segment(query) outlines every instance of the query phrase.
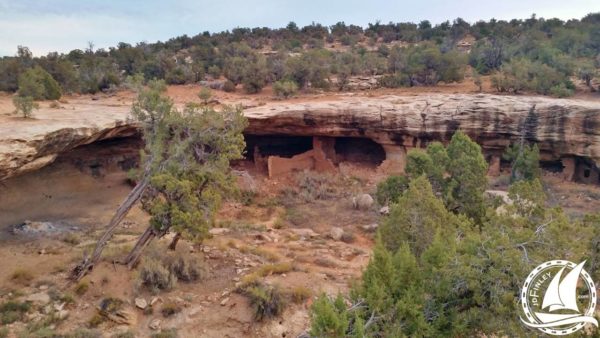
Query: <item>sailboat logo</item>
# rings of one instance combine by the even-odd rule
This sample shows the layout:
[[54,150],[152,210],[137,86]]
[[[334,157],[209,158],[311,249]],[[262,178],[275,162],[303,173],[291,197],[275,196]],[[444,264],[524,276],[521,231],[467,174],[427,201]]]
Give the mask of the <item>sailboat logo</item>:
[[594,283],[590,276],[583,268],[585,261],[578,264],[563,260],[556,260],[542,263],[532,271],[524,283],[521,295],[521,303],[525,316],[520,318],[525,325],[552,335],[563,335],[570,334],[579,330],[587,324],[599,326],[594,314],[596,303],[596,291]]

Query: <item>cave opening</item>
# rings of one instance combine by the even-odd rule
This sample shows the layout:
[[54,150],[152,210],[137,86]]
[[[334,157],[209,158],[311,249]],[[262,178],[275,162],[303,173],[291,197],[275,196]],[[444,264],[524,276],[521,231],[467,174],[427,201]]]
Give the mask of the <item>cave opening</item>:
[[600,170],[593,161],[588,158],[582,157],[577,157],[576,160],[575,172],[574,179],[576,182],[590,184],[600,184]]
[[365,163],[379,165],[386,159],[386,154],[384,148],[379,144],[368,138],[350,137],[339,137],[335,139],[335,144],[336,162],[344,162]]
[[[312,137],[308,136],[296,136],[274,135],[255,135],[245,134],[244,136],[246,144],[245,155],[246,159],[251,160],[256,160],[256,154],[261,157],[276,156],[290,158],[296,155],[303,153],[312,149]],[[257,150],[259,154],[256,153]]]
[[95,177],[102,177],[109,172],[118,171],[128,171],[139,166],[140,155],[140,151],[143,147],[143,141],[141,137],[137,136],[121,137],[96,141],[89,144],[79,146],[66,153],[59,155],[56,161],[69,163],[83,172],[86,172]]
[[561,160],[547,160],[543,161],[540,161],[539,164],[541,169],[547,172],[554,173],[562,173],[564,169],[564,166]]

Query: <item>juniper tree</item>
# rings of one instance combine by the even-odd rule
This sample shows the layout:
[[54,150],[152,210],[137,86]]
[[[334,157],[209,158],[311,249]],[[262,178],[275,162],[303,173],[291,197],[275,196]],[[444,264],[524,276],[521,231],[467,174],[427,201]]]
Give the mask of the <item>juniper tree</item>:
[[235,188],[235,181],[229,169],[230,161],[241,158],[245,144],[242,133],[247,123],[240,108],[226,107],[221,111],[189,104],[181,112],[172,108],[166,111],[161,121],[153,122],[153,113],[138,105],[134,105],[133,112],[137,119],[147,123],[149,130],[144,132],[146,144],[143,158],[147,158],[152,167],[148,187],[141,198],[143,209],[151,215],[150,225],[125,260],[130,267],[135,264],[144,247],[155,237],[161,237],[171,231],[176,234],[170,246],[173,250],[181,236],[200,241],[206,237],[210,222],[224,196],[233,192]]
[[39,104],[35,102],[31,96],[23,96],[15,95],[12,100],[15,107],[15,114],[21,113],[24,118],[30,118],[34,109],[39,109]]
[[522,207],[507,205],[504,213],[490,209],[483,222],[478,227],[471,221],[444,208],[443,203],[434,196],[430,186],[423,176],[411,182],[398,203],[392,204],[390,214],[381,226],[373,253],[359,283],[352,287],[348,298],[349,306],[340,306],[341,302],[322,297],[314,303],[312,310],[313,325],[311,334],[318,336],[414,337],[523,336],[530,334],[514,316],[520,309],[519,292],[528,273],[536,266],[553,257],[563,257],[576,263],[591,257],[593,274],[597,272],[598,217],[586,217],[583,221],[571,220],[558,208],[544,208],[543,192],[537,182],[521,181],[510,192],[519,196],[515,203],[535,207],[535,212],[521,212]]
[[186,237],[196,240],[201,240],[206,237],[209,224],[223,197],[235,187],[233,177],[229,168],[230,160],[241,158],[244,145],[242,132],[247,124],[240,107],[224,107],[222,111],[216,111],[210,108],[189,104],[181,111],[175,108],[171,99],[164,95],[166,87],[163,81],[150,81],[147,88],[142,88],[132,108],[132,114],[141,126],[145,146],[142,152],[141,165],[137,174],[137,184],[117,210],[110,222],[106,231],[98,242],[92,255],[85,258],[73,271],[73,279],[79,279],[87,273],[99,259],[102,251],[119,223],[136,202],[141,199],[143,209],[151,215],[150,224],[123,263],[131,267],[137,262],[145,246],[155,237],[161,237],[171,231],[176,233],[170,247],[174,248],[179,238]]
[[206,87],[202,87],[197,95],[198,97],[202,102],[202,104],[207,105],[211,99],[213,95],[211,90],[210,89]]
[[512,162],[511,171],[511,181],[527,180],[530,181],[540,177],[541,171],[539,164],[540,156],[537,144],[529,145],[522,141],[508,147],[503,157],[506,160]]
[[462,132],[458,131],[453,136],[447,148],[448,164],[447,171],[451,178],[448,185],[447,190],[450,197],[447,202],[448,209],[462,213],[472,218],[479,223],[485,212],[484,201],[483,195],[487,185],[487,180],[486,176],[488,167],[482,153],[479,145]]
[[485,211],[483,196],[487,183],[486,175],[487,171],[487,164],[484,159],[479,145],[462,132],[458,131],[453,136],[447,148],[438,142],[432,142],[425,151],[419,149],[409,152],[407,157],[406,174],[413,179],[425,175],[429,180],[436,195],[442,197],[447,208],[458,213],[463,213],[479,222],[483,216]]

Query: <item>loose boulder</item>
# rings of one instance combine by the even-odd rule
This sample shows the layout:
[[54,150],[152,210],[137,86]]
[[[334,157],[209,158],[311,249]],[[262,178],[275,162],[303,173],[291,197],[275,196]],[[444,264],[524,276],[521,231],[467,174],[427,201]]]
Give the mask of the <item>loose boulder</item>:
[[359,210],[367,210],[371,208],[374,202],[373,198],[368,194],[362,194],[355,196],[352,200],[353,208]]
[[341,228],[337,227],[333,227],[330,231],[330,234],[329,234],[332,239],[337,241],[341,240],[344,234],[344,230]]

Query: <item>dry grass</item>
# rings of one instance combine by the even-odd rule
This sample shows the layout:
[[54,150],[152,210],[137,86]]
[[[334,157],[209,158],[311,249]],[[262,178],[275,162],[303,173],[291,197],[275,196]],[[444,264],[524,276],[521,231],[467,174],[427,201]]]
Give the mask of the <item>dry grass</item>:
[[177,303],[173,302],[165,302],[161,308],[161,314],[166,318],[174,315],[180,312],[181,312],[182,308]]
[[315,264],[322,267],[331,268],[337,267],[337,264],[332,260],[328,258],[323,257],[319,257],[314,260],[314,264]]
[[143,286],[155,293],[162,290],[170,290],[176,286],[177,281],[190,282],[199,280],[204,278],[208,271],[204,263],[195,257],[179,251],[173,252],[169,252],[162,248],[155,246],[150,246],[147,250],[145,257],[140,265],[137,283],[138,286]]
[[145,257],[139,269],[138,284],[139,285],[143,286],[156,293],[162,290],[170,290],[176,286],[177,278],[173,273],[158,260],[150,257]]
[[76,234],[72,233],[69,233],[65,235],[60,239],[65,243],[70,244],[74,246],[79,244],[81,241],[80,237]]
[[312,297],[312,291],[309,289],[305,287],[301,286],[297,286],[290,290],[288,293],[291,299],[294,303],[301,303]]
[[89,285],[88,282],[84,281],[80,281],[75,287],[73,291],[79,296],[81,296],[85,294],[88,290],[89,289]]
[[262,265],[255,273],[262,277],[263,277],[275,274],[281,274],[289,272],[293,270],[294,270],[294,265],[292,263],[288,262],[283,262],[279,263]]
[[103,260],[110,262],[118,261],[124,258],[131,250],[133,246],[130,244],[125,244],[123,245],[110,245],[106,247],[103,253]]
[[247,254],[251,254],[262,257],[271,262],[277,262],[281,259],[279,255],[272,251],[261,247],[249,246],[244,245],[244,246],[239,247],[238,250],[242,253]]
[[19,268],[15,270],[14,270],[12,274],[11,275],[10,280],[15,283],[22,285],[28,285],[33,281],[34,277],[33,273],[30,271],[24,268]]

